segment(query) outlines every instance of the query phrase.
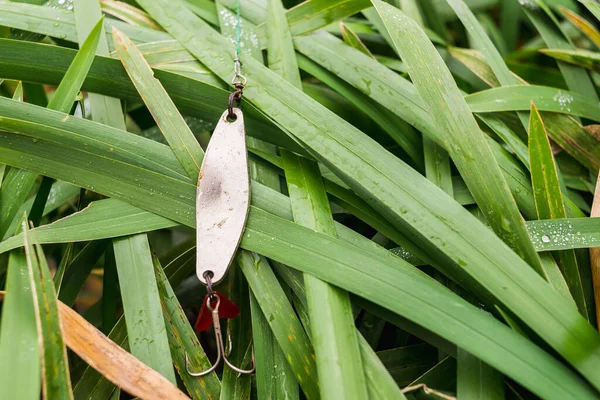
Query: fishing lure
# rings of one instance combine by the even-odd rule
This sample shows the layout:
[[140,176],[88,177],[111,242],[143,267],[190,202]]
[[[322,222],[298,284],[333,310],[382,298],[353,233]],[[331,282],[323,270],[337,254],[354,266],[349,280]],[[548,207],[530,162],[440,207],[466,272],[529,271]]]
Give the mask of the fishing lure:
[[227,109],[220,117],[207,148],[200,171],[197,187],[196,202],[197,253],[196,270],[197,277],[208,289],[196,325],[199,330],[206,330],[213,324],[217,346],[217,359],[211,368],[200,372],[194,372],[189,370],[189,360],[186,353],[186,369],[191,376],[204,376],[215,370],[222,358],[227,366],[241,374],[250,374],[254,372],[254,361],[251,370],[244,370],[235,366],[227,359],[220,322],[220,318],[234,318],[239,312],[239,308],[221,293],[212,288],[223,280],[239,246],[246,222],[250,203],[250,184],[244,118],[240,106],[246,79],[241,72],[240,50],[241,26],[240,6],[237,2],[237,43],[234,61],[234,76],[232,80],[235,90],[229,97]]

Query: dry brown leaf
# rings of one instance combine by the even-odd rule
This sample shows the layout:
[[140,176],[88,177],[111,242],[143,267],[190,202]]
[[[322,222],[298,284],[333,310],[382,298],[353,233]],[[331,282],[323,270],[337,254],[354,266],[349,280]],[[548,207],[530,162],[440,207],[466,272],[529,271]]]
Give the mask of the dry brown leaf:
[[184,393],[164,377],[127,352],[98,330],[73,310],[64,304],[59,302],[60,320],[63,337],[67,346],[87,363],[108,379],[130,394],[143,399],[189,399]]
[[[163,376],[143,363],[112,341],[77,313],[62,302],[58,302],[61,328],[64,340],[67,346],[86,362],[109,380],[130,394],[145,400],[190,399],[185,394]],[[0,300],[4,298],[5,292],[0,290]]]

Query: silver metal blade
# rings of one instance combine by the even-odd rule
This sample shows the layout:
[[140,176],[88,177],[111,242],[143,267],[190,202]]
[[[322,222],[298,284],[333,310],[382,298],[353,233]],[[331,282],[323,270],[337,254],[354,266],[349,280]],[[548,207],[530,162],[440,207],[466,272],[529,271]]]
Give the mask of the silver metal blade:
[[233,108],[237,119],[232,122],[227,121],[227,110],[222,114],[210,141],[200,171],[196,200],[197,256],[196,272],[199,280],[206,284],[203,274],[207,271],[213,272],[212,283],[216,284],[223,279],[232,261],[241,240],[248,214],[250,201],[250,186],[244,122],[242,110]]

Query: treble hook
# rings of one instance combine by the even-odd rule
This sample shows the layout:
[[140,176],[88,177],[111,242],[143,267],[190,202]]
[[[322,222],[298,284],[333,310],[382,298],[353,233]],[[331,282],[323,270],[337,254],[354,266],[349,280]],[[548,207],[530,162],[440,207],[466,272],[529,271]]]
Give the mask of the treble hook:
[[[241,369],[235,366],[228,360],[224,346],[218,311],[220,304],[220,298],[216,293],[212,293],[212,299],[211,296],[207,296],[207,307],[211,312],[216,340],[217,346],[217,358],[212,367],[206,370],[199,372],[190,371],[189,366],[189,358],[187,352],[185,356],[186,368],[189,375],[196,377],[202,377],[214,371],[218,366],[221,359],[225,362],[225,364],[235,371],[241,374],[250,374],[254,373],[255,369],[254,351],[252,349],[252,368],[248,370]],[[214,309],[211,304],[211,298],[213,302],[216,297],[216,304]],[[231,342],[230,336],[228,337],[229,344]],[[231,351],[231,343],[229,346]]]

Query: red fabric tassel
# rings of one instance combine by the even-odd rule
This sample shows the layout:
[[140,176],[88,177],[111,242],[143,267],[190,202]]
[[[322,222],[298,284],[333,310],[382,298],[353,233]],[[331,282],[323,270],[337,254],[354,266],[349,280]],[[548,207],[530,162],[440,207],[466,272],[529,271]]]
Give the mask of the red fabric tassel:
[[[223,294],[219,291],[215,291],[215,294],[219,296],[220,300],[219,310],[219,317],[228,319],[236,317],[240,312],[240,308]],[[204,297],[200,311],[195,324],[195,330],[201,332],[208,330],[212,324],[212,315],[207,305],[208,294]],[[211,302],[212,307],[216,307],[216,300]]]

